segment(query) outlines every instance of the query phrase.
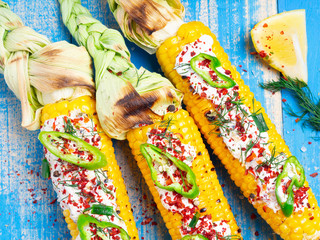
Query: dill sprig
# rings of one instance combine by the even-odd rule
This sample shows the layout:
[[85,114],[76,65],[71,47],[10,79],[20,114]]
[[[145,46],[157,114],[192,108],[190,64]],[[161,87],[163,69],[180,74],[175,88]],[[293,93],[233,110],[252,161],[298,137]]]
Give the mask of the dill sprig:
[[279,81],[274,81],[274,80],[270,82],[265,84],[261,82],[260,86],[265,89],[273,92],[277,92],[283,89],[286,89],[292,92],[303,112],[297,113],[287,104],[286,105],[288,114],[295,117],[299,118],[300,120],[304,120],[303,126],[307,126],[314,130],[318,132],[320,131],[320,101],[314,97],[306,83],[300,80],[287,77],[287,79],[281,77]]
[[63,118],[64,122],[64,127],[65,133],[69,133],[69,134],[73,135],[77,132],[76,131],[73,126],[73,125],[68,117],[67,121],[66,122],[65,118]]
[[279,153],[276,157],[276,148],[275,146],[272,150],[270,158],[266,158],[266,161],[265,161],[260,164],[256,166],[256,169],[260,169],[258,168],[265,166],[270,166],[272,168],[276,168],[283,165],[286,160],[286,158],[283,160],[279,161],[279,158],[285,155],[283,154],[285,153]]

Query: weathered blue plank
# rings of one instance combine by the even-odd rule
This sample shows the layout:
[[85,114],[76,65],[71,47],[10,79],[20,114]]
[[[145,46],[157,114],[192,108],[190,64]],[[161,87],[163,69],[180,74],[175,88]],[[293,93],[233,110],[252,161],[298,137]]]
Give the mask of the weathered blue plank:
[[[36,138],[38,134],[23,130],[20,126],[21,116],[19,102],[7,88],[2,78],[0,84],[0,172],[0,203],[1,207],[0,220],[0,233],[1,239],[69,239],[70,237],[62,216],[60,208],[57,204],[49,204],[55,197],[50,181],[42,180],[37,174],[40,168],[40,161],[43,156],[41,146]],[[232,63],[237,66],[244,79],[259,100],[269,113],[279,113],[280,105],[279,96],[275,96],[274,105],[270,101],[270,96],[258,87],[258,82],[277,77],[277,73],[269,70],[263,62],[249,54],[253,50],[249,34],[250,29],[260,20],[275,13],[278,9],[276,0],[245,1],[203,0],[183,0],[186,10],[186,21],[200,20],[210,27],[228,54]],[[141,237],[148,239],[169,239],[168,234],[159,215],[158,211],[154,208],[151,196],[136,165],[133,160],[126,142],[115,142],[116,154],[122,169],[123,176],[128,187],[128,191]],[[64,40],[71,40],[70,36],[61,23],[57,0],[39,1],[9,0],[8,2],[12,8],[24,20],[25,24],[46,35],[53,41]],[[220,182],[224,185],[225,194],[231,205],[241,228],[245,239],[271,239],[275,237],[272,231],[261,218],[253,220],[249,217],[256,212],[231,181],[227,173],[218,161],[213,159],[216,166]],[[281,128],[283,119],[284,136],[293,154],[297,156],[305,166],[308,174],[318,171],[320,147],[319,143],[309,137],[316,135],[308,130],[303,131],[300,124],[296,124],[293,118],[285,116],[282,120],[281,111],[276,124]],[[319,68],[316,64],[320,61],[318,40],[320,36],[319,30],[320,3],[316,0],[300,3],[300,1],[278,0],[279,11],[301,8],[307,8],[307,17],[309,52],[309,83],[315,95],[319,96],[320,86],[316,81],[319,77]],[[108,10],[106,0],[87,0],[82,3],[88,7],[94,16],[110,27],[119,28]],[[132,53],[132,60],[138,66],[142,65],[152,71],[159,71],[159,67],[154,56],[150,56],[129,42],[128,46]],[[307,177],[319,202],[320,194],[319,177],[314,178]],[[140,225],[147,217],[151,217],[159,225]],[[292,99],[284,92],[283,97],[293,104]],[[306,152],[301,151],[302,146],[306,147]],[[261,236],[255,237],[256,230]],[[47,188],[46,193],[42,190]]]
[[[56,203],[50,204],[56,197],[50,181],[42,179],[39,175],[41,160],[43,157],[41,144],[37,139],[38,132],[32,132],[24,130],[20,125],[21,120],[20,103],[7,87],[1,75],[0,86],[0,137],[1,141],[0,146],[0,204],[1,208],[0,223],[0,233],[1,239],[67,239],[69,235],[60,207]],[[68,32],[63,30],[56,0],[44,1],[33,1],[11,0],[7,2],[14,11],[19,15],[26,25],[31,27],[40,33],[47,35],[52,41],[65,40],[71,40],[70,36]]]

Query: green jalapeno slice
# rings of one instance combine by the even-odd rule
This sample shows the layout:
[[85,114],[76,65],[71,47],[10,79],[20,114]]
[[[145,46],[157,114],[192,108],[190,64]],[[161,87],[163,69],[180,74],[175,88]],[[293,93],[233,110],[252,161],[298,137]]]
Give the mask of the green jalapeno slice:
[[[283,213],[286,217],[288,217],[293,213],[294,207],[294,197],[293,186],[297,187],[298,188],[302,187],[305,181],[305,174],[304,170],[302,166],[299,162],[296,157],[292,156],[286,160],[286,161],[284,165],[282,173],[277,177],[276,184],[275,192],[277,200],[280,206]],[[286,178],[290,178],[290,183],[288,187],[284,193],[283,184],[283,179]]]
[[[208,54],[202,53],[201,53],[193,57],[190,61],[190,65],[193,70],[211,86],[217,88],[230,88],[235,86],[236,82],[231,78],[223,74],[216,69],[221,66],[221,63],[218,58],[215,57]],[[203,62],[201,63],[204,63],[200,65],[204,65],[208,67],[212,71],[209,71],[200,67],[199,63]]]
[[[107,161],[105,155],[97,148],[93,146],[81,139],[70,134],[66,133],[51,131],[42,131],[39,135],[39,139],[42,144],[54,155],[62,160],[90,170],[93,170],[101,168],[107,165]],[[84,160],[79,156],[75,154],[67,152],[65,153],[59,149],[59,146],[63,146],[63,142],[66,140],[69,140],[76,144],[77,149],[81,151],[86,151],[92,156],[92,160]]]
[[[162,189],[169,191],[174,191],[178,193],[187,198],[192,199],[196,198],[199,194],[199,188],[196,183],[196,179],[195,175],[190,167],[170,154],[162,151],[161,149],[151,144],[141,144],[140,149],[142,154],[146,160],[151,172],[151,176],[156,186]],[[192,186],[189,190],[185,191],[183,185],[177,182],[171,176],[172,183],[167,186],[162,185],[158,180],[158,173],[153,164],[153,160],[154,161],[163,166],[168,165],[169,161],[169,160],[176,166],[179,171],[186,171],[186,177],[182,179]],[[170,177],[170,173],[168,173],[168,170],[165,170],[168,174]],[[182,177],[182,172],[181,175]]]

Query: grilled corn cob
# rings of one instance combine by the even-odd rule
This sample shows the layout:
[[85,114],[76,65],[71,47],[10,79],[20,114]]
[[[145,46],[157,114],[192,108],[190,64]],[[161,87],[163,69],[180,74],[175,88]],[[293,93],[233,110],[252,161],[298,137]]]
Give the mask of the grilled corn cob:
[[[245,174],[246,170],[239,160],[233,157],[223,140],[219,135],[213,133],[219,133],[219,129],[208,120],[205,116],[207,112],[214,110],[212,103],[208,99],[202,98],[199,94],[195,94],[190,90],[191,86],[187,79],[182,78],[175,69],[176,58],[186,44],[193,42],[198,39],[203,35],[210,35],[214,41],[212,51],[220,61],[223,68],[230,70],[234,81],[239,85],[240,97],[243,99],[243,103],[251,109],[261,109],[264,118],[269,129],[268,132],[270,144],[270,152],[275,146],[277,151],[285,153],[288,157],[291,156],[289,149],[282,138],[278,133],[258,101],[253,100],[254,96],[249,87],[245,85],[235,67],[231,65],[227,55],[218,42],[215,36],[210,29],[200,22],[191,22],[182,25],[175,36],[168,39],[159,47],[156,54],[161,67],[165,74],[175,85],[179,89],[185,94],[184,101],[188,110],[217,156],[221,159],[236,185],[240,187],[245,197],[249,198],[251,194],[257,195],[257,184],[254,178],[251,174]],[[308,190],[309,201],[310,207],[300,212],[295,212],[289,217],[285,217],[281,211],[275,212],[263,203],[255,203],[254,206],[258,212],[268,223],[273,229],[277,233],[284,239],[318,239],[320,234],[320,210],[314,195],[311,190]],[[305,185],[307,188],[308,184],[306,181]]]
[[200,216],[211,215],[213,221],[217,221],[226,220],[231,230],[231,235],[239,235],[238,238],[234,237],[236,239],[240,238],[240,231],[237,225],[221,187],[218,181],[214,166],[211,161],[207,150],[203,142],[199,131],[193,120],[185,110],[180,110],[175,113],[170,113],[166,114],[162,122],[132,130],[128,133],[127,138],[133,154],[152,194],[169,231],[169,232],[173,239],[181,239],[181,232],[178,230],[181,228],[182,218],[180,214],[174,213],[163,206],[159,193],[153,181],[145,158],[141,155],[140,148],[141,144],[146,143],[148,140],[147,134],[153,129],[159,129],[164,128],[163,122],[173,121],[166,130],[179,135],[182,143],[190,145],[195,148],[197,156],[192,163],[192,168],[197,180],[197,184],[200,188],[199,203],[198,208],[207,210],[201,214]]
[[[184,236],[192,236],[200,234],[210,239],[241,239],[240,231],[220,186],[213,166],[195,124],[187,112],[179,109],[181,101],[177,100],[174,105],[171,101],[166,101],[160,108],[165,109],[157,119],[152,118],[152,122],[140,121],[127,132],[127,138],[134,155],[159,208],[165,222],[173,239],[180,239]],[[109,85],[113,85],[127,77],[121,78],[123,73],[112,67],[117,58],[109,59],[108,66],[102,65],[98,62],[102,57],[99,51],[103,51],[106,56],[127,48],[120,38],[113,44],[114,40],[108,43],[114,48],[93,48],[89,41],[101,42],[97,46],[103,46],[103,36],[111,30],[101,26],[101,23],[92,17],[85,8],[81,6],[78,0],[60,0],[62,13],[64,22],[78,42],[78,43],[87,47],[98,68],[97,72],[111,73]],[[141,97],[150,90],[143,71],[138,77],[136,82],[130,81]],[[157,98],[157,94],[150,94],[150,103],[140,110],[150,109],[155,110],[160,105],[155,105],[152,99]],[[106,78],[101,75],[97,75],[98,89],[102,88]],[[171,85],[167,85],[171,91],[165,97],[171,100],[173,92],[178,97],[177,91]],[[167,83],[166,79],[158,77],[159,91],[163,89],[162,85]],[[127,58],[125,65],[130,67],[126,69],[126,73],[131,71],[134,67]],[[132,104],[127,104],[133,109],[139,108],[139,98]],[[121,102],[129,103],[128,97],[124,96]]]
[[[119,215],[124,221],[127,227],[128,233],[132,239],[138,239],[138,233],[137,229],[135,225],[134,218],[131,209],[131,205],[127,194],[125,185],[118,165],[117,164],[111,139],[103,133],[96,114],[95,105],[95,100],[91,97],[87,96],[83,96],[71,101],[64,101],[52,104],[49,104],[44,107],[42,111],[41,122],[41,126],[48,120],[56,118],[60,116],[67,116],[70,112],[78,110],[85,114],[89,116],[96,126],[97,127],[96,131],[100,136],[102,145],[101,148],[102,153],[107,157],[108,165],[102,169],[106,171],[108,178],[112,180],[113,184],[116,188],[116,201],[120,211]],[[63,213],[66,218],[66,222],[68,223],[68,227],[72,236],[72,239],[76,239],[79,233],[77,225],[70,217],[70,211],[65,209]]]
[[[1,69],[4,73],[7,83],[21,101],[23,114],[23,126],[31,130],[35,130],[41,126],[42,130],[49,129],[53,135],[64,131],[70,134],[78,134],[82,131],[85,132],[78,137],[100,148],[102,152],[94,150],[108,162],[103,169],[89,170],[67,162],[67,158],[62,160],[45,149],[46,157],[54,164],[50,165],[51,178],[58,195],[58,200],[64,210],[64,214],[73,239],[80,239],[81,232],[85,234],[89,232],[87,228],[79,228],[76,222],[80,214],[90,215],[90,208],[84,211],[84,207],[94,208],[97,204],[95,216],[100,220],[104,215],[102,211],[105,207],[104,203],[109,201],[112,206],[108,206],[110,218],[116,218],[127,231],[131,239],[138,239],[138,233],[135,225],[131,208],[119,167],[116,161],[111,139],[103,133],[96,114],[95,101],[92,96],[94,92],[94,84],[92,78],[91,60],[84,48],[80,48],[65,42],[51,43],[47,38],[24,26],[18,16],[11,12],[7,5],[0,0],[0,27],[4,29],[1,44]],[[79,155],[85,155],[85,148],[74,145],[70,149]],[[109,227],[113,232],[114,236],[121,235],[123,228]],[[64,142],[62,150],[66,151],[68,142]],[[77,121],[69,115],[77,115]],[[89,191],[94,189],[95,193]],[[67,197],[61,198],[64,194]]]

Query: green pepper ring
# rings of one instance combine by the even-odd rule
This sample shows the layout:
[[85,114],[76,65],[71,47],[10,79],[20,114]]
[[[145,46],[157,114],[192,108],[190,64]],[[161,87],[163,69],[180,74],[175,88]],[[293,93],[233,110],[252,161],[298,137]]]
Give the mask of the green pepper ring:
[[[305,173],[303,168],[295,156],[290,156],[286,161],[284,165],[282,173],[278,176],[276,181],[275,192],[277,200],[280,206],[283,213],[286,217],[290,217],[293,212],[294,208],[294,201],[293,186],[295,186],[299,188],[302,187],[305,181]],[[298,179],[297,174],[295,174],[287,190],[287,194],[288,196],[286,201],[284,203],[281,198],[279,191],[282,191],[282,187],[281,180],[284,178],[288,176],[288,166],[290,163],[294,164],[294,165],[298,170],[301,173],[300,178],[300,182]]]
[[[211,86],[217,88],[230,88],[235,86],[236,82],[231,78],[219,72],[216,68],[221,66],[221,63],[218,58],[215,57],[208,54],[202,53],[201,53],[193,57],[190,61],[190,65],[193,70]],[[206,59],[211,61],[209,68],[210,67],[224,83],[219,83],[212,81],[212,80],[208,72],[208,71],[203,70],[198,68],[197,64],[197,61],[202,61]]]
[[[157,187],[170,191],[174,191],[178,193],[187,198],[192,199],[196,198],[199,194],[200,193],[198,185],[196,183],[196,177],[192,170],[188,165],[174,157],[168,153],[164,153],[161,149],[151,144],[144,143],[146,144],[140,144],[140,150],[142,154],[146,160],[151,172],[152,181],[153,180]],[[186,178],[188,182],[192,185],[192,187],[188,192],[184,191],[182,186],[178,183],[174,183],[168,186],[164,186],[159,183],[157,179],[157,172],[153,166],[152,162],[152,158],[146,149],[149,148],[156,154],[160,155],[164,155],[172,161],[176,166],[179,169],[187,172]]]
[[207,240],[209,239],[200,234],[195,234],[197,235],[189,235],[185,236],[180,240]]
[[[89,170],[93,170],[101,168],[107,166],[107,161],[105,155],[97,148],[93,146],[81,139],[70,134],[66,133],[59,132],[53,131],[42,131],[39,135],[39,139],[42,144],[54,155],[64,161],[74,164],[78,166],[83,167]],[[61,137],[73,141],[80,147],[85,149],[90,152],[93,156],[93,160],[89,162],[88,161],[84,161],[80,158],[75,155],[71,154],[64,154],[58,149],[50,143],[50,139],[54,139],[56,140]]]
[[81,214],[78,219],[77,221],[77,225],[80,233],[81,240],[90,240],[91,238],[91,234],[88,230],[87,232],[86,229],[89,225],[91,223],[95,224],[99,227],[106,228],[116,228],[120,230],[120,235],[122,240],[130,240],[130,236],[128,234],[124,229],[117,225],[110,222],[101,222],[96,219],[95,218],[85,214]]

